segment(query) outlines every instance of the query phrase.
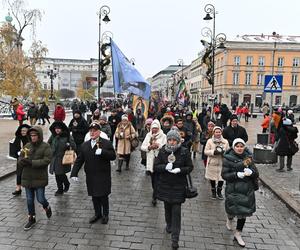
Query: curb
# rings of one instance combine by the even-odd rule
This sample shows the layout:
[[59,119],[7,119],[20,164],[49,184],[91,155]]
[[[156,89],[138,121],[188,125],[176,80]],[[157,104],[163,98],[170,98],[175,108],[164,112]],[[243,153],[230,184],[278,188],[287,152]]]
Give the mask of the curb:
[[0,181],[5,179],[15,174],[17,172],[15,171],[11,171],[13,172],[8,172],[8,173],[1,176],[0,177]]
[[264,186],[265,186],[275,194],[284,204],[300,218],[300,206],[298,202],[293,199],[289,193],[279,188],[276,188],[273,184],[274,180],[264,176],[260,176],[259,178]]

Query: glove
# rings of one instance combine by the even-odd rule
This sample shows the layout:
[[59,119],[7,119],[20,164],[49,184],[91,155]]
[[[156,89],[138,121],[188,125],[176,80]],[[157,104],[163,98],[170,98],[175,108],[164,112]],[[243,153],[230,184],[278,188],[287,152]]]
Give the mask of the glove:
[[168,171],[172,170],[173,166],[173,163],[169,163],[167,164],[165,169]]
[[215,149],[213,154],[215,155],[219,155],[221,153],[216,149]]
[[244,166],[248,166],[252,163],[252,159],[250,158],[246,158],[243,162]]
[[251,176],[253,172],[250,168],[245,168],[244,171],[244,175],[247,176]]
[[245,173],[243,172],[237,172],[237,177],[243,179],[245,177]]
[[170,173],[177,174],[181,172],[181,169],[180,168],[177,168],[173,169],[169,171]]
[[78,182],[79,180],[79,178],[74,176],[75,177],[71,177],[71,180],[74,182]]
[[19,165],[22,167],[28,167],[32,166],[32,160],[31,160],[27,158],[23,158],[19,161]]
[[95,153],[95,155],[101,155],[102,151],[102,149],[100,148],[98,148]]

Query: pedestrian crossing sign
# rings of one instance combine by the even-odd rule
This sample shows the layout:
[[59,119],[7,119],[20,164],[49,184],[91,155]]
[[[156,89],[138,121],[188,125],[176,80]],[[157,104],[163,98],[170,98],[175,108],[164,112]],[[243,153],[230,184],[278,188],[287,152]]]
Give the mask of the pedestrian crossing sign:
[[281,75],[266,75],[265,77],[264,88],[264,92],[271,93],[281,93],[282,91],[283,76]]

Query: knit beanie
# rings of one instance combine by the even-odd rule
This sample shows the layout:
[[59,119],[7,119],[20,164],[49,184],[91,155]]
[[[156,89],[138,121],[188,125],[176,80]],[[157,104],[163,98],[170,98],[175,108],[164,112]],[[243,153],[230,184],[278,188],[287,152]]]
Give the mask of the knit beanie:
[[178,131],[177,131],[173,129],[171,129],[167,134],[167,140],[174,139],[179,143],[181,142],[181,137]]
[[245,147],[246,145],[246,144],[244,140],[240,138],[236,138],[233,142],[232,144],[232,148],[234,148],[236,144],[240,143],[244,145]]
[[232,114],[234,115],[231,115],[230,120],[231,121],[236,119],[237,121],[238,119],[238,118],[236,114]]

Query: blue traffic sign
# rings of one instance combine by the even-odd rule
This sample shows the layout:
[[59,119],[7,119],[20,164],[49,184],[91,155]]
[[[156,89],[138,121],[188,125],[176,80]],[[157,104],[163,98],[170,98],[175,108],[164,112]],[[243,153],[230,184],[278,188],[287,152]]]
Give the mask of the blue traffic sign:
[[265,75],[264,90],[264,92],[269,93],[281,93],[282,91],[283,79],[283,75]]

